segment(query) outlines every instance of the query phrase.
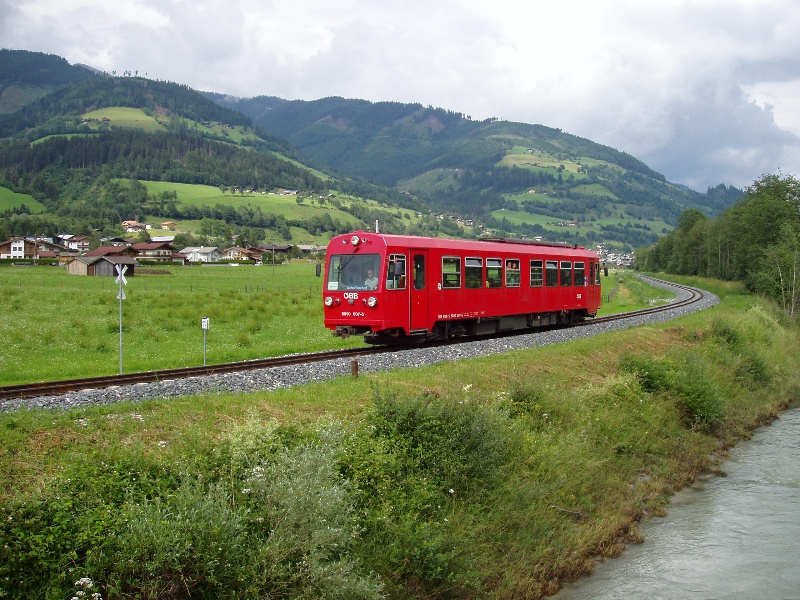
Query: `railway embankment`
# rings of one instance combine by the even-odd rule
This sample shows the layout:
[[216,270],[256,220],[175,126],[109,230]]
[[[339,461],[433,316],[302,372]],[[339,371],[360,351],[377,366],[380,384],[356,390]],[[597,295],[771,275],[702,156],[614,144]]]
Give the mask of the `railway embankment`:
[[800,398],[800,330],[774,307],[731,286],[702,282],[722,299],[712,307],[665,322],[644,324],[565,342],[473,358],[371,372],[278,390],[241,393],[213,390],[198,395],[77,407],[70,410],[26,410],[0,415],[0,589],[6,597],[66,597],[81,588],[106,598],[252,597],[256,596],[370,598],[539,598],[558,589],[561,583],[591,570],[599,557],[615,557],[629,544],[643,541],[637,523],[668,511],[670,494],[704,472],[724,470],[724,450]]

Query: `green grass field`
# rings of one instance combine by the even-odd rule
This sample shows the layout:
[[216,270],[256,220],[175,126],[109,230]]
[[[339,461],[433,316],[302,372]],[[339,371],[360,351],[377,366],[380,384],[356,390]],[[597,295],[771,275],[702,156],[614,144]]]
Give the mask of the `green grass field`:
[[[203,364],[201,319],[208,316],[211,326],[207,334],[207,360],[209,364],[358,344],[358,338],[343,343],[322,326],[321,284],[313,263],[301,262],[280,266],[170,267],[171,275],[136,274],[128,279],[123,303],[123,367],[125,372],[145,371]],[[119,314],[118,289],[112,278],[69,276],[63,267],[7,267],[0,270],[0,303],[5,307],[0,324],[0,339],[4,340],[0,354],[0,384],[116,373],[119,369]]]
[[[357,345],[364,343],[357,337],[346,340],[335,338],[323,326],[321,286],[314,263],[299,260],[286,265],[191,267],[169,267],[170,275],[138,273],[128,279],[123,302],[123,371],[135,372],[202,365],[203,355],[201,318],[209,317],[211,326],[206,338],[206,361],[210,364]],[[118,287],[110,277],[70,276],[63,267],[5,267],[0,270],[0,305],[5,306],[0,325],[0,385],[118,373],[119,369],[119,314]],[[650,305],[653,298],[662,298],[665,292],[641,284],[628,273],[612,274],[602,280],[604,296],[617,286],[622,289],[602,311],[607,314]]]
[[[353,227],[358,226],[359,220],[349,213],[336,207],[328,199],[305,198],[298,204],[296,196],[257,192],[244,193],[225,191],[215,187],[204,185],[165,182],[143,181],[150,195],[157,197],[164,192],[176,192],[178,206],[190,205],[207,208],[219,205],[230,206],[236,209],[241,207],[260,208],[263,213],[281,216],[291,221],[309,220],[313,218],[328,215],[334,220]],[[395,214],[399,212],[410,223],[417,221],[416,213],[408,209],[382,206],[377,202],[370,200],[355,199],[347,197],[337,197],[337,201],[346,207],[354,201],[372,208],[388,210]],[[307,231],[300,229],[293,229],[293,241],[299,243],[326,243],[329,237],[314,238]],[[199,230],[199,222],[178,220],[178,231],[194,233]],[[167,219],[151,216],[147,221],[157,225]]]
[[96,121],[98,126],[103,123],[102,119],[106,118],[110,120],[105,123],[111,126],[142,129],[151,132],[163,131],[165,126],[153,117],[148,115],[142,110],[138,108],[120,107],[108,107],[85,113],[82,117],[87,120]]
[[41,203],[28,194],[22,194],[14,192],[4,187],[0,187],[0,212],[7,210],[14,209],[24,205],[28,207],[32,213],[41,213],[47,209]]

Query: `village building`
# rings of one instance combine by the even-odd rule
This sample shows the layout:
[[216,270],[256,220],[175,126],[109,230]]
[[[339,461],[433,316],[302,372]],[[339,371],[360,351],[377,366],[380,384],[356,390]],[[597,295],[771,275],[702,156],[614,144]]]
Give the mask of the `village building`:
[[68,273],[72,275],[99,276],[118,276],[115,267],[125,265],[127,266],[126,277],[132,277],[135,273],[135,267],[139,266],[137,262],[134,258],[129,256],[109,255],[102,256],[80,256],[71,261],[67,266]]
[[169,262],[173,260],[173,255],[176,249],[169,242],[151,242],[135,243],[131,248],[136,254],[139,260],[157,262]]
[[204,247],[187,247],[180,250],[181,254],[186,256],[189,262],[194,263],[202,262],[203,263],[214,263],[219,261],[222,255],[217,247]]

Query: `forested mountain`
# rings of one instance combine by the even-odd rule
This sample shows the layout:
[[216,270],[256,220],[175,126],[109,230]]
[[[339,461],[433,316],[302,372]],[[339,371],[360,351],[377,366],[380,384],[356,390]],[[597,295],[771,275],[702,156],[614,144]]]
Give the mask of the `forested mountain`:
[[[307,103],[266,97],[239,99],[199,92],[178,83],[154,81],[128,74],[119,78],[70,64],[58,57],[30,52],[4,50],[0,52],[0,187],[31,196],[47,208],[47,215],[15,219],[14,213],[27,212],[23,206],[6,212],[2,231],[106,228],[115,220],[155,215],[178,218],[198,216],[160,198],[149,197],[136,185],[120,187],[118,180],[200,183],[227,189],[297,189],[307,194],[331,191],[379,201],[385,205],[411,207],[420,214],[436,211],[476,222],[475,229],[459,229],[454,220],[431,217],[432,230],[455,235],[477,235],[486,226],[496,235],[529,235],[590,245],[602,242],[630,248],[649,245],[675,225],[686,207],[712,216],[740,197],[741,191],[721,185],[703,195],[670,183],[639,160],[623,152],[548,127],[494,120],[476,121],[459,113],[421,105],[328,98]],[[379,215],[358,205],[347,209],[367,226],[380,216],[390,231],[429,232],[385,210]],[[229,211],[218,209],[214,217],[228,223]],[[229,224],[244,224],[241,215]]]
[[[634,245],[653,243],[659,234],[675,225],[683,209],[694,208],[712,216],[739,198],[743,192],[721,185],[704,195],[667,182],[664,177],[631,155],[551,127],[495,120],[475,121],[463,114],[422,105],[329,98],[313,101],[288,101],[272,97],[241,99],[207,93],[213,100],[249,115],[257,125],[290,141],[312,159],[335,169],[418,195],[435,209],[460,213],[500,227],[537,235],[547,230],[532,224],[547,216],[558,222],[582,223],[582,232],[564,232],[565,237],[595,242],[604,238],[623,239]],[[496,211],[505,209],[509,214],[506,220]]]
[[[232,225],[279,230],[284,237],[290,237],[287,220],[256,208],[237,212],[229,206],[199,207],[178,203],[173,196],[152,197],[138,181],[201,184],[227,190],[267,191],[284,188],[325,195],[332,184],[345,193],[366,196],[391,203],[408,200],[398,192],[346,178],[334,179],[303,164],[303,155],[289,143],[253,127],[249,117],[216,104],[187,86],[135,77],[109,77],[67,64],[64,60],[36,53],[3,51],[6,62],[2,68],[4,92],[25,85],[32,95],[20,110],[0,115],[0,186],[20,194],[29,194],[46,208],[45,214],[31,215],[26,205],[0,213],[0,236],[40,234],[49,235],[65,231],[80,233],[115,230],[123,219],[145,219],[147,215],[190,220],[209,218]],[[107,115],[106,109],[126,110],[118,120],[89,115]],[[31,74],[40,71],[53,75],[44,86]],[[328,219],[324,224],[333,234],[345,227]],[[139,121],[124,124],[125,117]],[[308,225],[319,231],[319,222]],[[4,106],[4,95],[0,95],[0,106]]]

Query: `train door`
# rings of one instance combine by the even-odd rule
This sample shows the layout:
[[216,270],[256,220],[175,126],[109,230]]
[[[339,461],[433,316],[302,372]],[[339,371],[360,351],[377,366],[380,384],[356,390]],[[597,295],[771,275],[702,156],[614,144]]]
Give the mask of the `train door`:
[[423,330],[427,331],[429,326],[428,317],[428,294],[427,271],[428,267],[427,263],[428,253],[426,249],[414,249],[411,251],[412,257],[412,277],[410,309],[410,328],[412,332]]

